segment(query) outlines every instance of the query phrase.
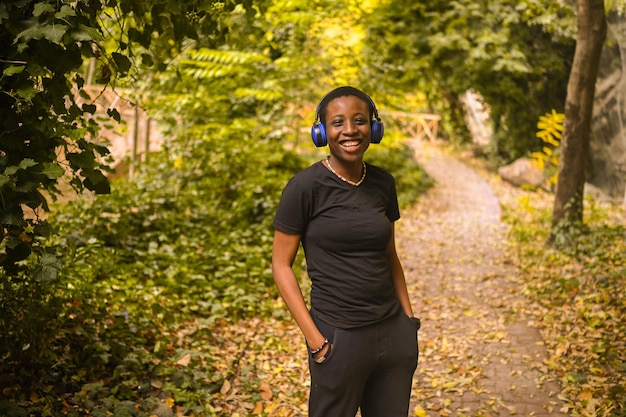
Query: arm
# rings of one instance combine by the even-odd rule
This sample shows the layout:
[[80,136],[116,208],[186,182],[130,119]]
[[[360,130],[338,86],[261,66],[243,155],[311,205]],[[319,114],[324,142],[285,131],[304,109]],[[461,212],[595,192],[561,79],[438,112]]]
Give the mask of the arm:
[[[310,349],[316,349],[322,345],[325,339],[315,324],[306,305],[300,286],[293,270],[293,264],[300,244],[301,236],[289,234],[276,230],[274,237],[272,253],[272,274],[280,294],[290,312],[303,334]],[[315,356],[317,357],[325,355],[329,347],[327,346]]]
[[413,311],[408,293],[404,272],[396,250],[395,239],[395,223],[391,222],[392,231],[392,235],[387,247],[386,251],[391,273],[391,278],[395,289],[396,295],[401,305],[404,312],[408,317],[414,317]]

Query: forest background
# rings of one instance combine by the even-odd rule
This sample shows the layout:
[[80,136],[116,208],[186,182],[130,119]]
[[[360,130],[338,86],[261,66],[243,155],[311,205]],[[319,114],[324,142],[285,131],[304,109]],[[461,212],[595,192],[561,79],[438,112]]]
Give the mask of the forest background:
[[[558,153],[559,123],[553,131],[557,146],[548,149],[537,133],[537,121],[546,113],[563,113],[577,30],[574,4],[554,1],[434,1],[427,4],[386,1],[160,1],[95,0],[71,2],[15,0],[0,4],[0,88],[0,183],[2,199],[0,318],[0,411],[5,415],[150,415],[163,406],[182,415],[218,415],[220,395],[235,370],[217,362],[215,353],[229,344],[225,335],[251,320],[284,320],[286,314],[271,280],[270,261],[273,214],[284,184],[296,172],[324,155],[310,145],[308,131],[315,116],[316,99],[335,85],[354,84],[371,94],[380,110],[440,114],[440,136],[459,149],[472,145],[461,99],[468,91],[478,92],[488,107],[493,133],[481,156],[492,168],[533,153]],[[551,213],[518,205],[510,217],[522,272],[533,279],[527,291],[543,303],[559,303],[575,295],[583,301],[554,338],[567,338],[573,326],[582,335],[594,334],[589,359],[594,379],[566,360],[552,364],[575,389],[567,391],[574,415],[585,415],[591,403],[599,415],[623,415],[626,395],[624,388],[624,227],[606,210],[590,203],[588,225],[557,248],[546,249]],[[131,129],[114,106],[100,110],[97,98],[107,90],[128,100],[158,122],[163,150],[127,160],[133,177],[112,171],[113,160],[101,132]],[[369,162],[387,167],[396,176],[402,206],[411,206],[431,184],[390,119],[384,147],[370,149]],[[247,393],[251,404],[267,399],[252,376],[239,390]],[[609,3],[607,13],[619,13],[620,4]],[[182,331],[194,322],[194,334]],[[304,273],[301,257],[296,265]]]

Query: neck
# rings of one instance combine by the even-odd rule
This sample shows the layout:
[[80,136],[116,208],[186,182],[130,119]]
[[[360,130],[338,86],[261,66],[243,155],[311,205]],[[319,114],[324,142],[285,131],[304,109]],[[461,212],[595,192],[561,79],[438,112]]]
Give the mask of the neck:
[[352,185],[357,186],[363,182],[366,174],[366,166],[362,159],[349,163],[342,161],[341,162],[329,155],[326,159],[326,164],[330,171],[342,180]]

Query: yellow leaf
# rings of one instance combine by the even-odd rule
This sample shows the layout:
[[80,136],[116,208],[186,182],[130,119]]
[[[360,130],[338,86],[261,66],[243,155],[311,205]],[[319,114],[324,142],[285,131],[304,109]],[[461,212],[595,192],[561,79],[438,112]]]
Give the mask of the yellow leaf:
[[165,405],[169,408],[173,407],[175,403],[175,401],[172,397],[168,397],[165,403]]
[[588,388],[584,388],[580,393],[578,396],[578,399],[582,401],[586,401],[592,399],[593,397],[593,395],[590,389]]
[[257,414],[255,415],[262,414],[263,410],[263,403],[260,401],[256,403],[255,406],[254,411],[253,409],[252,414]]
[[449,382],[444,384],[443,387],[447,389],[455,388],[458,384],[458,382],[456,381],[451,381]]
[[419,407],[416,407],[413,413],[415,417],[426,417],[426,412],[421,406],[417,406]]

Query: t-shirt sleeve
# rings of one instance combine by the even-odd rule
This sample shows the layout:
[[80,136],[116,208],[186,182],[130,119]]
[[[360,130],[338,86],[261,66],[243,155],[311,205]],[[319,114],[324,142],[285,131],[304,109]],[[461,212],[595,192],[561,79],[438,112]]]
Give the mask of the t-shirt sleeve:
[[303,185],[298,177],[294,177],[288,183],[283,191],[273,223],[275,229],[291,234],[297,234],[302,235],[305,231],[308,220],[309,206],[310,198],[308,192],[308,188]]

